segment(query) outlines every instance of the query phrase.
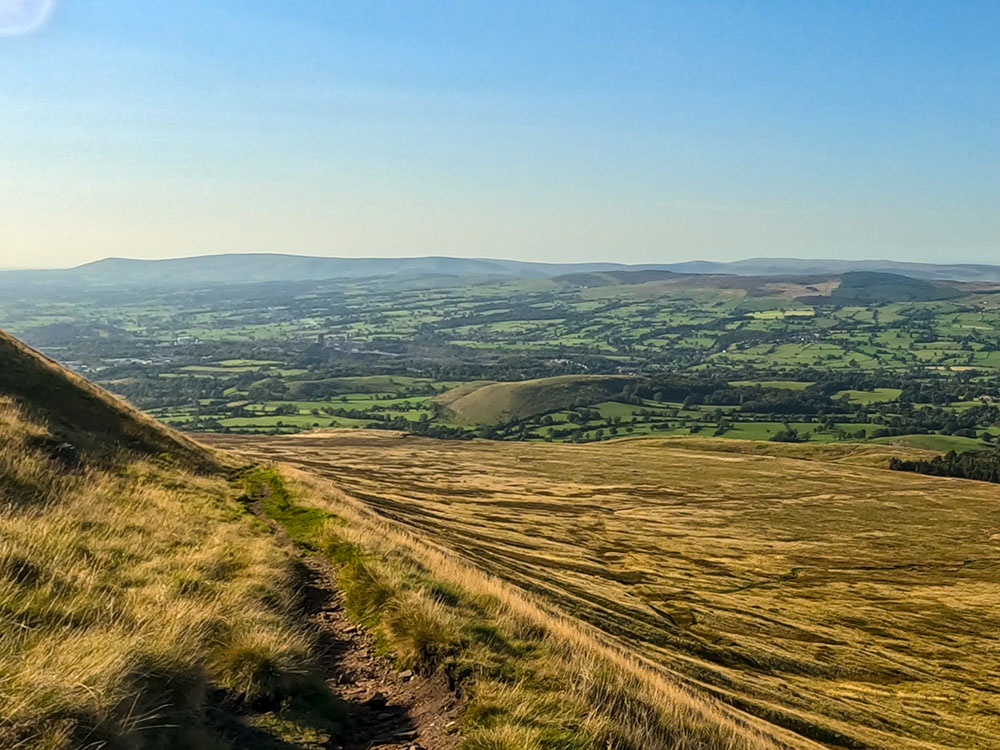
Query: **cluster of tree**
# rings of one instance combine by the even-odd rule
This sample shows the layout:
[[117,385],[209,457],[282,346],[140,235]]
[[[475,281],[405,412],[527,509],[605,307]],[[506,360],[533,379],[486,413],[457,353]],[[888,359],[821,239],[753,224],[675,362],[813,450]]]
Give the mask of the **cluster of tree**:
[[402,417],[397,417],[390,420],[371,422],[365,426],[369,429],[380,429],[406,432],[412,434],[440,439],[469,440],[477,436],[475,431],[460,427],[437,424],[426,420],[418,421],[409,420]]
[[968,437],[976,437],[978,428],[993,426],[1000,423],[1000,410],[994,404],[984,404],[960,410],[928,406],[919,408],[902,405],[897,406],[898,414],[883,412],[877,418],[886,425],[885,434],[872,436],[878,437],[891,435],[936,433]]
[[221,381],[210,378],[182,377],[171,378],[141,377],[116,379],[112,382],[105,381],[102,373],[102,382],[115,392],[141,408],[149,409],[168,405],[173,406],[197,403],[201,399],[222,399],[227,386]]
[[783,429],[775,433],[769,440],[773,442],[798,443],[808,442],[810,438],[810,432],[802,432],[786,424]]
[[907,460],[896,458],[890,459],[890,468],[899,471],[907,471],[939,476],[956,477],[996,483],[1000,483],[1000,451],[972,451],[960,453],[951,450],[943,456],[937,456],[929,460]]
[[996,386],[984,383],[966,382],[962,380],[927,379],[909,381],[902,384],[902,392],[898,400],[905,403],[935,404],[939,405],[953,402],[974,400],[985,396],[989,400],[996,391]]

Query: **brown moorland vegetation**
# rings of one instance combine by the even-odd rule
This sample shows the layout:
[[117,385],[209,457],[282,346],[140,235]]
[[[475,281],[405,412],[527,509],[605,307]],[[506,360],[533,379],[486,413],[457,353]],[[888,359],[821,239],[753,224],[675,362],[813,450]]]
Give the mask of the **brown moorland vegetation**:
[[588,623],[604,644],[636,654],[653,673],[670,682],[699,688],[742,710],[831,747],[939,749],[994,747],[1000,732],[998,621],[1000,500],[993,485],[891,472],[872,464],[886,461],[888,447],[789,446],[744,447],[710,440],[628,439],[592,446],[434,441],[379,432],[336,431],[289,437],[215,437],[212,442],[262,460],[283,460],[330,479],[344,496],[329,488],[311,502],[338,510],[352,504],[435,546],[447,560],[459,559],[526,592],[559,622]]
[[465,703],[459,723],[462,750],[784,750],[820,747],[722,704],[649,668],[626,650],[603,642],[591,628],[550,608],[523,591],[456,558],[453,553],[389,520],[315,475],[286,467],[249,467],[244,475],[248,496],[260,498],[265,512],[301,545],[333,561],[348,613],[375,636],[380,649],[396,658],[401,667],[446,675]]
[[[334,746],[337,737],[354,736],[351,710],[331,687],[354,680],[317,649],[319,619],[308,621],[289,538],[306,547],[310,562],[323,553],[336,564],[345,608],[376,636],[379,650],[423,674],[444,670],[464,699],[461,746],[467,750],[647,750],[777,750],[797,746],[745,715],[703,697],[594,639],[579,623],[538,606],[522,593],[379,517],[363,504],[306,475],[291,483],[272,469],[233,465],[134,412],[128,407],[15,342],[1,353],[4,365],[44,384],[4,381],[12,397],[0,394],[0,746],[24,750],[309,747]],[[378,725],[361,746],[405,747],[405,740],[381,737]],[[439,736],[428,750],[455,746],[460,738]],[[248,510],[269,515],[279,526],[275,533]]]

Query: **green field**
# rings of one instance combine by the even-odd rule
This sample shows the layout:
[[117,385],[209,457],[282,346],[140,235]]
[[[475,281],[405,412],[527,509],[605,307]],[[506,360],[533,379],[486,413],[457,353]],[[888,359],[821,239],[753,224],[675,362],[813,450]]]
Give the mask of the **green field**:
[[373,427],[443,437],[588,443],[631,435],[704,435],[765,440],[790,439],[823,442],[922,435],[925,443],[975,450],[998,421],[990,399],[1000,399],[1000,291],[980,288],[963,296],[950,287],[942,301],[920,280],[857,280],[840,300],[841,281],[680,276],[634,282],[611,273],[558,279],[506,279],[352,280],[248,285],[242,290],[118,292],[108,304],[98,295],[66,292],[55,308],[14,290],[0,304],[0,324],[172,425],[190,431],[291,432],[333,427]]
[[903,390],[896,388],[875,388],[870,391],[854,390],[845,390],[834,394],[834,398],[847,398],[850,402],[860,404],[868,404],[893,401],[899,398]]

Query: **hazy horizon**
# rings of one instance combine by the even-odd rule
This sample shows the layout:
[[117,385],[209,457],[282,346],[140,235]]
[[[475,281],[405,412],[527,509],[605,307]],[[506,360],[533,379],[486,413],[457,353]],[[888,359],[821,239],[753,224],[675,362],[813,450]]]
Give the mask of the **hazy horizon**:
[[320,6],[301,0],[206,6],[193,0],[136,4],[118,0],[0,0],[0,200],[6,209],[0,268],[70,267],[108,257],[158,258],[239,252],[266,252],[343,257],[499,257],[525,261],[658,263],[786,257],[989,263],[1000,251],[1000,145],[994,126],[1000,118],[1000,71],[994,42],[1000,7],[991,3],[674,3],[518,2],[495,6],[373,1]]
[[67,266],[0,266],[0,272],[67,270],[107,261],[163,261],[252,255],[344,260],[368,260],[373,259],[394,260],[437,258],[567,265],[613,264],[632,266],[681,264],[686,263],[733,263],[759,261],[799,261],[819,263],[832,262],[912,263],[943,266],[970,265],[1000,266],[1000,261],[989,259],[968,262],[940,260],[936,261],[912,261],[882,257],[845,258],[841,257],[773,256],[761,255],[740,257],[724,260],[703,257],[681,258],[676,260],[631,262],[608,258],[600,258],[556,261],[521,259],[506,256],[413,254],[387,255],[332,255],[271,251],[253,251],[247,252],[234,251],[222,253],[208,253],[192,255],[171,255],[162,257],[108,256]]

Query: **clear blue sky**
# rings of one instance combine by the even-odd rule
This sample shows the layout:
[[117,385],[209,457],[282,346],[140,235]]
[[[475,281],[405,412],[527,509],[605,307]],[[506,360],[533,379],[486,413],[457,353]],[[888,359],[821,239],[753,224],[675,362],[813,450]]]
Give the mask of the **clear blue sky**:
[[[730,259],[760,255],[1000,262],[1000,2],[959,1],[759,2],[397,0],[52,0],[52,13],[38,28],[0,36],[0,266],[64,266],[108,256],[159,257],[235,251],[272,251],[335,255],[461,255],[553,260],[667,261],[697,258]],[[18,24],[45,0],[0,0],[0,29]]]

